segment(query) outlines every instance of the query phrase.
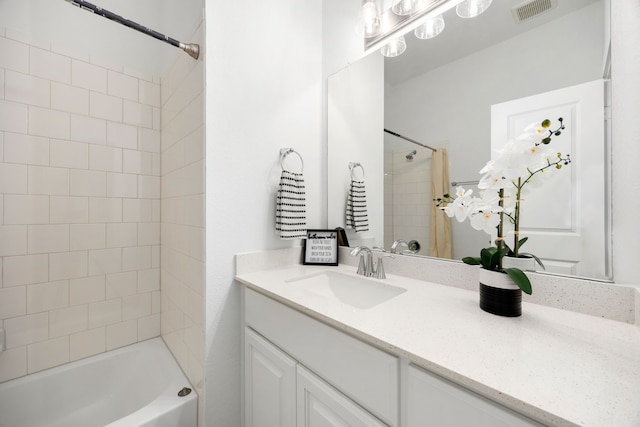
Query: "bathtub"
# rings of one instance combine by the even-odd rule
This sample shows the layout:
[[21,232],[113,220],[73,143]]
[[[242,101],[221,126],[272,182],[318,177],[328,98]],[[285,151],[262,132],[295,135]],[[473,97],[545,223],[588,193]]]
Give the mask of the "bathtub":
[[26,376],[0,384],[0,427],[91,427],[95,426],[124,427],[197,427],[197,395],[194,391],[181,398],[177,393],[185,387],[192,388],[161,338],[156,338],[119,349]]

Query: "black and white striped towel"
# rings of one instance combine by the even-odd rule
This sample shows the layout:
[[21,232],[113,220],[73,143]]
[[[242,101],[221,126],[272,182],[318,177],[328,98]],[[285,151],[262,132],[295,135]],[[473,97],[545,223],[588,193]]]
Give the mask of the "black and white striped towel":
[[306,238],[307,227],[306,222],[306,212],[305,185],[302,173],[295,173],[284,170],[283,169],[277,193],[276,214],[276,230],[281,239],[295,239]]
[[346,216],[346,228],[355,230],[356,232],[367,231],[369,230],[367,209],[366,204],[366,197],[364,181],[357,181],[352,179],[347,197]]

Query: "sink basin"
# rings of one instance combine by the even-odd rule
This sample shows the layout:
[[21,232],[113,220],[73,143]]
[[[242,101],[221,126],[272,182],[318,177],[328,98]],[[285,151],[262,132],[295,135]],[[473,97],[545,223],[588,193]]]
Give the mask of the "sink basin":
[[378,280],[357,276],[353,276],[337,272],[325,271],[322,272],[298,278],[291,279],[286,282],[299,287],[315,295],[327,298],[334,298],[347,305],[361,309],[366,309],[374,307],[406,291],[406,289],[384,283]]

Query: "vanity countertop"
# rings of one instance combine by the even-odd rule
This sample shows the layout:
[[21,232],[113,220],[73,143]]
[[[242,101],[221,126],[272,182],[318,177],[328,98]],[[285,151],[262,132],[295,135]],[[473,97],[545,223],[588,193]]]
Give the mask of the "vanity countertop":
[[508,318],[488,314],[480,309],[476,292],[389,274],[382,282],[408,290],[391,299],[369,309],[358,309],[339,300],[304,290],[288,280],[325,271],[333,271],[355,276],[355,267],[342,265],[335,267],[293,265],[288,267],[237,275],[237,280],[255,290],[387,351],[397,355],[549,426],[640,426],[640,329],[634,325],[530,303],[523,303],[521,318]]

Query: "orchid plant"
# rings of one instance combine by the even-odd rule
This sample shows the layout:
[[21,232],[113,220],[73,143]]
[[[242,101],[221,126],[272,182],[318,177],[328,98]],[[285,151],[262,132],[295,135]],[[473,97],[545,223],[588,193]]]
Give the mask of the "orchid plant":
[[[552,150],[549,146],[554,136],[559,136],[564,128],[563,119],[559,118],[559,125],[555,130],[551,129],[551,122],[547,119],[539,123],[534,123],[526,127],[523,133],[517,137],[509,140],[479,172],[483,175],[478,184],[479,196],[474,196],[472,190],[458,186],[453,197],[448,194],[435,200],[447,215],[461,222],[469,219],[472,227],[477,230],[482,230],[491,235],[496,235],[496,246],[482,249],[480,257],[466,257],[462,260],[467,264],[480,265],[485,269],[505,272],[526,293],[531,294],[531,284],[526,275],[519,268],[502,268],[502,258],[507,255],[516,257],[523,256],[533,257],[542,265],[541,261],[532,254],[524,254],[519,250],[527,238],[519,239],[522,196],[525,192],[537,187],[555,171],[571,163],[570,155]],[[513,225],[513,243],[510,248],[504,241],[505,219]]]

